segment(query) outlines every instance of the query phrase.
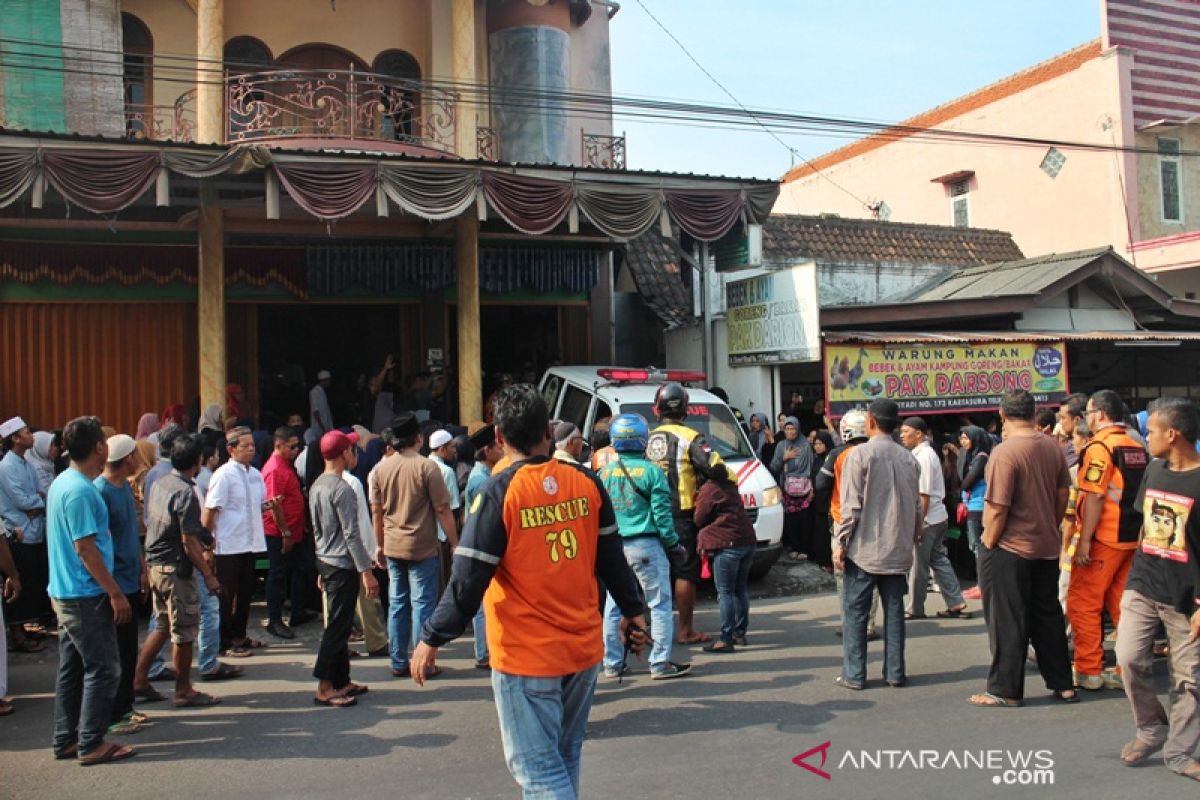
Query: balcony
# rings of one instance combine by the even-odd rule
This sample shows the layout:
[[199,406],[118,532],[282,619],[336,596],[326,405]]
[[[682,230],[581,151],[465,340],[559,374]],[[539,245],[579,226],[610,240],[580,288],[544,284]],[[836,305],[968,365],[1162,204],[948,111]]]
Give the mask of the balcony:
[[626,137],[597,134],[582,132],[582,158],[584,166],[606,169],[626,170]]
[[126,137],[133,139],[162,140],[179,141],[183,142],[194,141],[196,130],[195,107],[195,90],[190,90],[180,95],[173,106],[145,105],[131,105],[126,107],[125,120]]

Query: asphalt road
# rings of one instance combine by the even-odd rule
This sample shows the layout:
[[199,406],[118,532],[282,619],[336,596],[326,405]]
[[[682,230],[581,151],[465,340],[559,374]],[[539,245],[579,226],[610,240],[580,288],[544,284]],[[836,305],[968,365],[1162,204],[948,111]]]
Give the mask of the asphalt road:
[[[1029,672],[1025,708],[976,710],[964,698],[982,689],[988,655],[983,620],[910,622],[908,628],[909,686],[895,690],[881,682],[881,645],[871,644],[868,689],[854,693],[834,685],[841,658],[835,595],[753,601],[749,648],[722,657],[693,651],[694,676],[653,684],[642,670],[620,685],[602,678],[592,713],[581,778],[585,797],[647,798],[917,798],[972,797],[1068,798],[1195,797],[1200,788],[1166,770],[1158,760],[1134,770],[1120,764],[1117,753],[1134,732],[1124,694],[1108,691],[1088,695],[1074,707],[1052,702],[1035,672]],[[156,703],[142,706],[155,724],[126,739],[140,750],[132,761],[86,769],[50,757],[55,656],[11,655],[11,681],[18,712],[0,720],[0,797],[6,798],[279,798],[393,795],[408,798],[513,798],[520,795],[504,767],[489,679],[471,666],[469,641],[456,642],[442,652],[446,673],[424,689],[390,677],[386,660],[355,661],[353,677],[372,688],[354,709],[317,708],[311,703],[315,625],[308,625],[301,640],[276,646],[243,663],[248,677],[224,684],[202,684],[225,699],[215,708],[177,711]],[[700,624],[714,627],[718,615],[710,601],[697,613]],[[1006,785],[1005,781],[1053,781],[1053,785]],[[817,771],[793,764],[795,756],[812,751],[804,761]]]

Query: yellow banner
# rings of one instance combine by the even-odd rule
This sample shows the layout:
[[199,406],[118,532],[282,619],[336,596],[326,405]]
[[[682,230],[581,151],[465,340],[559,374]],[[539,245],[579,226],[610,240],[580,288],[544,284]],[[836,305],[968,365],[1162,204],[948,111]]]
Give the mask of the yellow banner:
[[827,406],[831,416],[840,416],[852,408],[865,407],[875,398],[885,397],[896,401],[903,412],[931,414],[996,409],[1004,392],[1022,388],[1033,394],[1038,405],[1056,404],[1068,394],[1066,349],[1063,342],[1039,343],[1020,342],[951,344],[912,343],[880,345],[827,345],[823,348]]

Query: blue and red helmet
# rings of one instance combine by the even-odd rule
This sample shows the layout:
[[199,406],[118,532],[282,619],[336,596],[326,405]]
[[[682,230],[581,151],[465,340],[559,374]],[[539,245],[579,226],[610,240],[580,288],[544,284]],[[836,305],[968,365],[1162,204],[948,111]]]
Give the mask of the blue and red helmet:
[[609,433],[612,447],[618,452],[627,453],[644,453],[646,448],[649,434],[648,422],[640,414],[628,413],[619,416],[611,422]]

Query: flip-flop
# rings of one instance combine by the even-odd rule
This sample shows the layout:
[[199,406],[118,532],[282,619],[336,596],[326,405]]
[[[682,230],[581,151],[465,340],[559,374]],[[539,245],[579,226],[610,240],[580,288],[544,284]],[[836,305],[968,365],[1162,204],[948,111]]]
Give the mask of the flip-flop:
[[109,742],[103,745],[91,754],[79,758],[79,762],[83,767],[119,761],[133,757],[137,753],[132,747]]
[[313,700],[314,704],[322,706],[342,708],[356,705],[357,701],[355,697],[344,696],[340,695],[336,695],[329,698],[324,699],[314,696]]
[[350,697],[356,697],[367,694],[369,691],[369,687],[365,685],[361,685],[351,684],[344,692],[345,696]]
[[207,707],[217,705],[222,701],[218,698],[203,692],[196,692],[183,700],[176,699],[172,702],[175,708]]
[[904,617],[905,621],[918,620],[922,620],[927,619],[927,615],[923,614],[914,614],[909,612],[905,612]]
[[232,658],[248,658],[254,655],[253,650],[250,649],[243,646],[232,646],[220,655]]
[[1135,766],[1144,762],[1163,747],[1163,744],[1151,745],[1135,737],[1136,738],[1123,746],[1120,756],[1122,763],[1128,766]]
[[724,653],[731,653],[736,651],[735,646],[726,644],[722,642],[712,642],[702,648],[704,652],[721,654]]
[[689,645],[711,642],[712,638],[708,633],[697,632],[686,639],[677,639],[675,643]]
[[[13,704],[9,701],[0,699],[0,717],[6,716],[13,713],[15,709]],[[0,635],[3,635],[1,631]]]
[[56,760],[69,760],[74,759],[78,756],[77,745],[75,744],[71,744],[62,750],[57,750],[53,751],[53,755]]
[[967,702],[974,706],[984,708],[1011,708],[1023,706],[1023,701],[1019,700],[1004,698],[989,692],[973,695],[968,698]]
[[263,641],[257,640],[248,637],[240,643],[239,647],[246,649],[264,649],[268,646]]
[[969,619],[972,617],[972,613],[968,611],[964,608],[956,609],[953,610],[949,609],[937,612],[936,617],[946,619],[946,618],[957,619]]
[[1081,702],[1078,690],[1053,690],[1053,697],[1060,702],[1067,704],[1073,704]]
[[216,681],[227,680],[239,677],[243,674],[243,668],[222,663],[220,663],[217,669],[208,673],[201,673],[200,678],[207,681]]
[[146,702],[157,702],[165,700],[166,696],[161,693],[154,687],[148,684],[145,688],[134,688],[133,693],[134,698]]

